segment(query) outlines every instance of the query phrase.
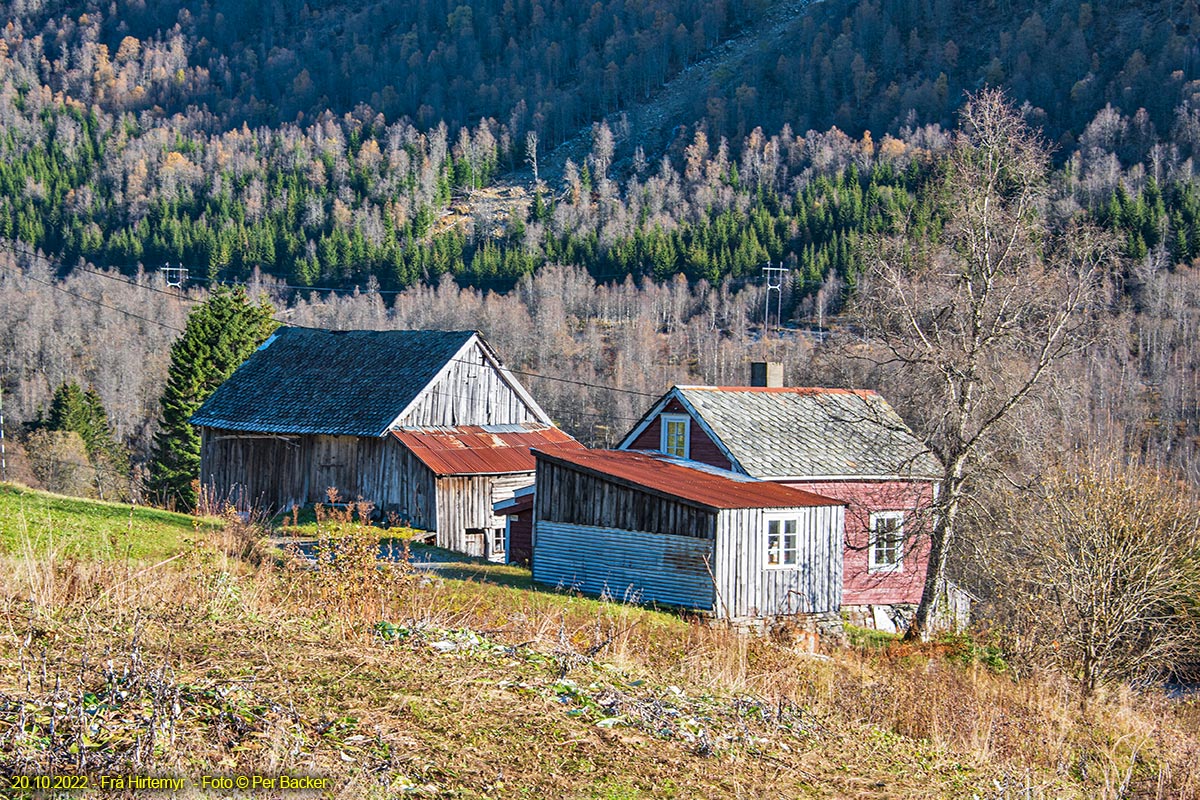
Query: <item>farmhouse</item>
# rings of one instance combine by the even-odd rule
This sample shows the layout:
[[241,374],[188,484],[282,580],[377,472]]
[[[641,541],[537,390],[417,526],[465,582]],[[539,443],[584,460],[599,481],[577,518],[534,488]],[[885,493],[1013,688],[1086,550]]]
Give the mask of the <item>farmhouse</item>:
[[658,453],[562,449],[551,452],[535,451],[537,463],[533,521],[533,577],[537,583],[574,588],[592,594],[701,610],[720,618],[736,620],[837,613],[841,602],[843,507],[840,501]]
[[493,503],[509,498],[517,487],[531,482],[535,465],[529,447],[580,446],[557,428],[476,331],[336,331],[289,327],[280,329],[224,382],[190,420],[201,430],[201,485],[218,497],[273,510],[325,501],[331,488],[346,500],[363,499],[415,528],[436,532],[437,545],[473,555],[502,558],[504,519],[493,514]]
[[[841,500],[846,502],[843,605],[856,623],[885,628],[905,625],[905,617],[920,600],[928,562],[928,538],[920,534],[927,529],[941,466],[881,395],[871,391],[782,387],[780,364],[753,364],[752,387],[675,386],[652,406],[618,446],[622,450],[657,451]],[[953,600],[961,605],[966,599],[957,593]]]

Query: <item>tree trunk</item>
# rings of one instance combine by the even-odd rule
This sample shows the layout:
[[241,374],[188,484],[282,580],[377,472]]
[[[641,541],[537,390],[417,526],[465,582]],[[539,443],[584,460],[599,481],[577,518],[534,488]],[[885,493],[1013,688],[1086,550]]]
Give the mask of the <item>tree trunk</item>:
[[[936,518],[930,537],[930,554],[921,599],[914,618],[905,636],[906,641],[927,640],[931,628],[930,624],[939,590],[944,580],[961,494],[962,474],[951,474],[944,484],[944,503],[934,503]],[[961,473],[961,467],[956,465],[952,473]]]

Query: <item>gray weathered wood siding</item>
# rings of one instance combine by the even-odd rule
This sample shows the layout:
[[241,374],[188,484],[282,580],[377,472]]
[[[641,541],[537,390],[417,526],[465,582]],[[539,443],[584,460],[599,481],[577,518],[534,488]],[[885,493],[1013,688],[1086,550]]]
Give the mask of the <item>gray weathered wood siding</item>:
[[471,555],[482,556],[486,554],[467,535],[467,529],[479,529],[488,531],[505,529],[506,518],[493,513],[493,498],[510,499],[517,486],[529,484],[533,473],[514,473],[497,476],[449,476],[438,478],[436,482],[437,510],[436,531],[436,545]]
[[540,461],[536,479],[535,519],[598,527],[679,535],[697,538],[712,539],[716,532],[716,515],[712,510],[636,489],[595,475],[546,461]]
[[[715,616],[734,618],[759,617],[837,611],[841,604],[844,507],[830,506],[767,509],[751,508],[716,510],[661,496],[609,478],[541,460],[537,470],[533,542],[533,578],[539,583],[572,587],[591,594],[606,594],[620,600],[627,597],[712,611]],[[767,566],[767,520],[774,518],[797,519],[797,565],[788,567]]]
[[536,524],[533,577],[536,582],[627,602],[654,603],[703,610],[713,610],[713,585],[708,566],[712,559],[713,541],[694,537],[538,520]]
[[542,421],[536,413],[506,381],[486,358],[482,346],[477,343],[450,363],[440,377],[431,383],[424,393],[396,423],[397,427],[420,427],[505,424]]
[[[717,615],[723,617],[756,617],[838,611],[841,605],[842,583],[842,547],[844,509],[841,505],[784,509],[738,509],[721,511],[718,516],[714,563],[715,567]],[[794,518],[798,520],[798,563],[793,567],[768,566],[766,562],[766,521],[772,518]]]
[[423,530],[433,530],[437,523],[436,475],[409,450],[390,436],[382,439],[363,439],[360,445],[360,493],[363,498],[372,500],[384,515],[394,513],[402,523]]
[[220,499],[229,499],[241,506],[256,506],[271,512],[328,500],[328,489],[335,486],[343,502],[362,499],[373,503],[383,514],[394,512],[405,523],[421,529],[433,529],[437,523],[434,475],[424,464],[392,438],[293,435],[271,436],[204,428],[202,432],[201,471],[205,485]]

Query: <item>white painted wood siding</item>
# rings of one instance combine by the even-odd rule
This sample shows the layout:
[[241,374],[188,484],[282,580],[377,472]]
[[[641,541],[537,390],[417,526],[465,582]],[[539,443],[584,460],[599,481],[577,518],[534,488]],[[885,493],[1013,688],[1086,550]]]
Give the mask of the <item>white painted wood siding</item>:
[[[739,509],[722,511],[718,516],[714,570],[717,592],[717,615],[723,617],[758,617],[834,611],[840,610],[842,586],[842,551],[844,508],[839,505],[788,509]],[[798,563],[793,567],[768,567],[766,561],[766,519],[780,516],[798,519]]]

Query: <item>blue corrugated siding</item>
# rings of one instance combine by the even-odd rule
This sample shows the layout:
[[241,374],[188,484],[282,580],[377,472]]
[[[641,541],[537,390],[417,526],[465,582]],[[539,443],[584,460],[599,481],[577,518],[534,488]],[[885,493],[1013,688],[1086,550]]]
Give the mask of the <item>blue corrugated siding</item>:
[[713,540],[537,520],[533,564],[533,580],[544,585],[576,589],[587,594],[608,596],[616,600],[646,603],[653,602],[692,609],[713,610],[714,589],[710,569],[713,553]]

